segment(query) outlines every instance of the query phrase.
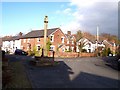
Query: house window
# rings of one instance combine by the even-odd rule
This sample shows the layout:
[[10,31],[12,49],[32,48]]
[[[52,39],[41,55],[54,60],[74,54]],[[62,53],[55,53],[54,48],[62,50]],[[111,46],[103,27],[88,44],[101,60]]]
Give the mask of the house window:
[[61,40],[63,44],[64,42],[64,37],[61,37]]
[[30,39],[29,38],[27,42],[30,43]]
[[73,36],[71,39],[73,40]]
[[50,51],[54,51],[54,46],[52,44],[50,47]]
[[72,44],[74,44],[74,41],[72,41]]
[[29,48],[27,45],[27,50],[28,52]]
[[24,39],[24,44],[26,41],[26,39]]
[[41,45],[39,44],[37,44],[36,47],[37,47],[37,51],[39,51],[41,49]]
[[69,51],[69,46],[66,47],[67,51]]
[[31,44],[29,42],[27,45],[27,50],[31,50]]
[[91,45],[89,42],[89,45],[88,43],[90,49]]
[[63,47],[62,52],[65,52],[65,49]]
[[37,38],[37,42],[40,42],[40,38]]
[[67,44],[69,44],[69,40],[67,40]]
[[23,46],[21,46],[21,49],[23,49]]
[[50,41],[53,42],[54,42],[54,35],[51,35],[50,37]]
[[88,49],[89,54],[91,51],[91,49]]
[[40,46],[38,46],[38,50],[40,50]]
[[74,47],[71,47],[71,50],[74,51]]

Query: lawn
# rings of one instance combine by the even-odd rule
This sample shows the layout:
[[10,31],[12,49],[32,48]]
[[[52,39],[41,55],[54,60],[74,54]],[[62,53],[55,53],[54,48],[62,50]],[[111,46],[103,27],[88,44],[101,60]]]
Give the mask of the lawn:
[[11,81],[7,86],[7,88],[32,88],[31,85],[31,84],[27,76],[27,74],[25,70],[25,68],[21,61],[17,61],[15,62],[10,62],[9,66],[11,67],[11,72],[12,76]]

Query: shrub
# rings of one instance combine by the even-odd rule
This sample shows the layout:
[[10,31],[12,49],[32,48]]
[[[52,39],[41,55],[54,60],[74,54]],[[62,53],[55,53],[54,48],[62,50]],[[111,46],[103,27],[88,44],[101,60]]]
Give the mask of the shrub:
[[110,48],[105,48],[102,53],[102,56],[109,56],[109,54],[112,54],[112,50],[111,52]]
[[102,56],[107,56],[107,52],[106,48],[105,48],[102,53]]

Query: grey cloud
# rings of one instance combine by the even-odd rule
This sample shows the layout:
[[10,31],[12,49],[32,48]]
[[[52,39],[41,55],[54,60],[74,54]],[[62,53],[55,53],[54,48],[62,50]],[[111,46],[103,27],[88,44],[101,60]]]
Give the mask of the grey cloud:
[[92,33],[93,34],[97,33],[96,32],[96,30],[97,24],[100,28],[100,33],[108,33],[117,35],[118,33],[118,13],[117,2],[96,2],[94,6],[86,8],[80,8],[79,10],[79,14],[83,14],[84,18],[83,20],[79,20],[79,22],[82,26],[86,30]]

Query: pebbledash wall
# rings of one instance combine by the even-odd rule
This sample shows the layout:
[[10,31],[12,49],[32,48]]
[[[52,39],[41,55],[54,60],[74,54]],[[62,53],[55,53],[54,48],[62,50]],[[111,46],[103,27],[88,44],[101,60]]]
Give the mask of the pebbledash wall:
[[[54,57],[67,57],[65,58],[69,57],[67,58],[76,57],[95,57],[97,55],[94,53],[83,53],[69,52],[55,52]],[[53,52],[51,50],[48,54],[49,57],[52,57],[53,56]]]

